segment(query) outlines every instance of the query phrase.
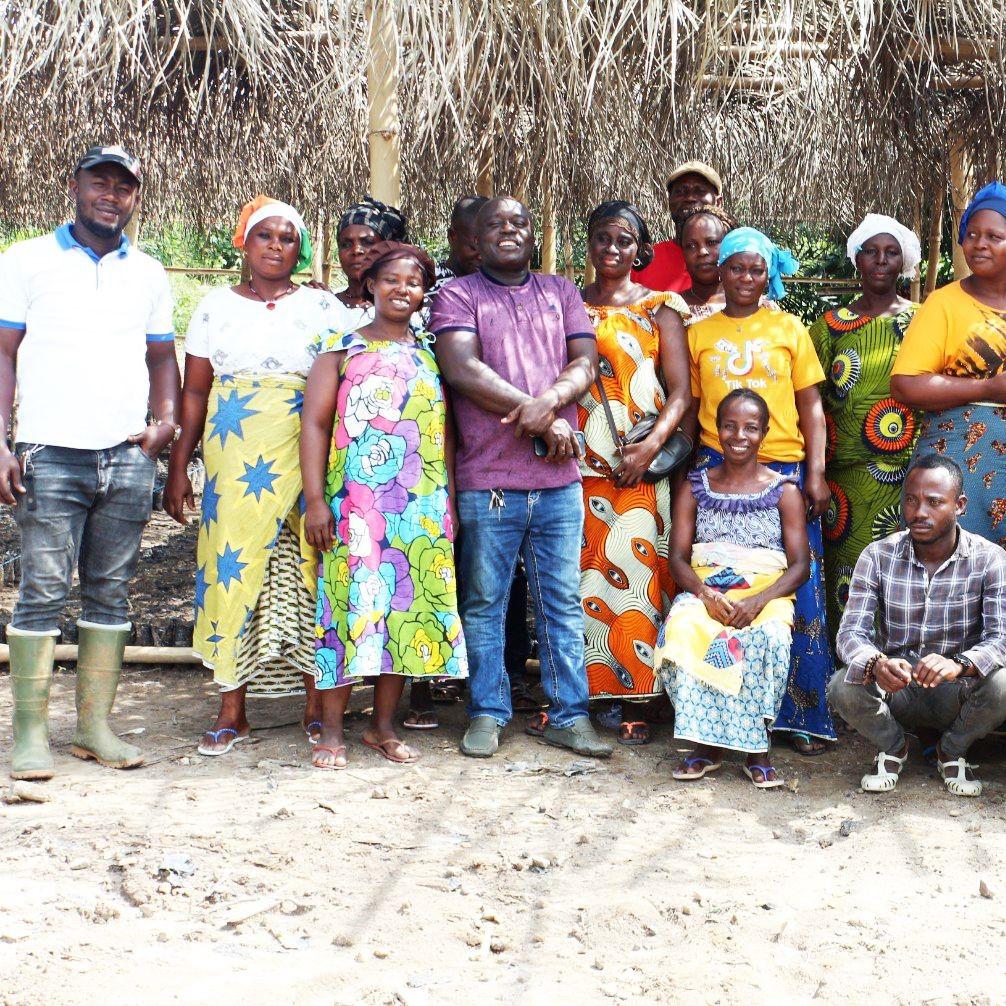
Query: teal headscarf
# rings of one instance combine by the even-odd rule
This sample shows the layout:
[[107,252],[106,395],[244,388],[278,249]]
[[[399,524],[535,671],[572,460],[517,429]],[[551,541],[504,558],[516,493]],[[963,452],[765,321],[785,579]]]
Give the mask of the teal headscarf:
[[740,253],[752,253],[760,255],[767,264],[769,281],[767,293],[771,300],[780,301],[787,293],[781,277],[793,275],[799,268],[799,263],[788,250],[779,248],[763,233],[751,227],[741,227],[728,232],[720,244],[718,265],[723,265],[732,255]]

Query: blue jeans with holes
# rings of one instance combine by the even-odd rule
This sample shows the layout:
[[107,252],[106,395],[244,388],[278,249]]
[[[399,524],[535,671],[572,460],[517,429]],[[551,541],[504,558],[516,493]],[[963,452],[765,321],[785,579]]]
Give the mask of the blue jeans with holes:
[[509,593],[519,555],[523,558],[536,619],[542,686],[550,702],[549,723],[561,728],[588,714],[588,689],[584,657],[584,629],[579,585],[584,499],[579,482],[565,487],[532,491],[506,490],[464,490],[457,493],[461,533],[457,550],[460,610],[469,655],[470,685],[469,717],[490,716],[503,726],[512,718],[510,687],[504,663],[504,626]]
[[22,466],[25,494],[19,496],[13,513],[21,533],[21,587],[11,623],[22,629],[36,631],[55,630],[71,587],[74,566],[76,562],[81,583],[82,619],[102,624],[120,624],[128,620],[128,586],[136,568],[143,529],[151,515],[153,486],[156,464],[139,446],[125,443],[103,450],[88,450],[20,443],[14,448]]

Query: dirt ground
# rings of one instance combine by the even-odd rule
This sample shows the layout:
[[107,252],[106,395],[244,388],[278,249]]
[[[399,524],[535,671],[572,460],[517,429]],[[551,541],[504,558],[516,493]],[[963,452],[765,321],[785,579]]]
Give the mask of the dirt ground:
[[[517,1003],[705,1003],[794,1002],[989,1003],[1005,1001],[1004,755],[999,741],[976,753],[988,788],[979,801],[963,802],[948,795],[917,751],[895,796],[865,796],[855,785],[869,751],[848,737],[835,752],[812,761],[784,751],[777,758],[788,787],[756,793],[732,762],[717,776],[686,786],[669,779],[675,747],[665,727],[648,748],[620,749],[608,763],[587,763],[510,730],[496,759],[467,761],[455,751],[464,716],[460,707],[446,709],[442,730],[412,738],[424,757],[410,769],[392,766],[361,745],[362,716],[349,725],[351,768],[339,774],[311,770],[296,698],[256,703],[253,741],[216,760],[196,756],[193,742],[212,717],[214,689],[203,672],[150,669],[126,673],[115,722],[149,753],[149,767],[121,774],[69,757],[73,675],[60,673],[54,686],[53,726],[58,776],[42,787],[50,801],[0,806],[0,1001],[7,1006],[81,1003],[99,993],[102,1003],[389,1004]],[[9,759],[9,694],[4,683],[0,705],[0,765]],[[360,689],[353,705],[367,704],[370,690]]]
[[[466,760],[455,750],[464,720],[461,706],[442,709],[442,730],[410,737],[424,757],[415,767],[392,767],[361,744],[362,714],[349,724],[351,768],[339,774],[311,770],[296,698],[252,703],[254,738],[223,758],[201,758],[193,747],[215,712],[214,687],[202,671],[146,668],[126,672],[115,725],[148,751],[149,767],[121,774],[70,758],[73,677],[60,672],[54,685],[52,725],[58,776],[40,788],[49,802],[0,804],[0,1005],[160,1003],[325,1004],[514,1004],[843,1002],[957,1004],[1006,1002],[1006,826],[1006,758],[1001,738],[973,752],[987,785],[984,797],[968,803],[949,796],[917,750],[894,796],[866,796],[856,785],[871,752],[847,735],[835,751],[814,760],[777,752],[786,789],[757,793],[732,761],[717,776],[686,786],[669,778],[678,753],[668,727],[658,727],[650,747],[618,750],[608,763],[587,763],[509,729],[496,759]],[[158,513],[148,529],[133,598],[133,620],[163,628],[190,618],[195,528],[180,529]],[[10,692],[0,682],[0,773],[10,761]],[[0,523],[0,559],[17,554],[16,529]],[[16,584],[0,591],[0,622],[10,615]],[[370,689],[359,689],[352,704],[359,711],[370,701]]]

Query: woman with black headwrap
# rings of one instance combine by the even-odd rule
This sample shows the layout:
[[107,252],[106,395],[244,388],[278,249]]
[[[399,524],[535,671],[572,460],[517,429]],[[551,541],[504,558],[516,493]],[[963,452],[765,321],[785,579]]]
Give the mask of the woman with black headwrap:
[[396,207],[389,206],[367,195],[363,200],[348,207],[340,217],[336,239],[340,266],[347,278],[347,287],[335,294],[343,309],[333,321],[332,328],[338,330],[355,330],[373,320],[373,303],[366,298],[362,276],[370,257],[371,248],[380,241],[406,241],[407,226],[405,218]]
[[[583,297],[597,336],[600,379],[618,434],[625,435],[643,419],[654,419],[653,429],[644,439],[624,447],[615,441],[596,383],[578,404],[579,425],[586,437],[586,452],[581,461],[585,509],[584,542],[581,554],[581,588],[585,621],[587,671],[591,697],[613,697],[625,702],[661,696],[664,688],[654,678],[652,657],[659,627],[667,613],[674,589],[667,565],[671,511],[671,481],[644,482],[644,475],[660,448],[677,429],[690,403],[688,351],[683,322],[689,311],[681,297],[673,292],[656,293],[632,281],[630,270],[645,268],[653,254],[650,235],[638,208],[621,199],[600,204],[588,218],[588,251],[596,271],[596,281],[584,288]],[[617,739],[624,744],[642,744],[649,740],[648,724],[625,711]]]

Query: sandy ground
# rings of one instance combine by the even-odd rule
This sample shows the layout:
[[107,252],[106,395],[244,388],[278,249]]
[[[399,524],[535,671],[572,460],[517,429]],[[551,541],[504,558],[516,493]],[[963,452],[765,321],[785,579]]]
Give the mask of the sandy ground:
[[[261,701],[253,707],[255,738],[222,759],[199,758],[192,747],[215,707],[212,684],[197,670],[130,670],[121,689],[115,726],[143,745],[153,764],[125,774],[69,758],[73,675],[60,673],[54,687],[53,726],[58,776],[42,787],[50,802],[0,805],[0,1001],[4,1004],[152,1003],[343,1004],[679,1002],[688,1003],[810,1002],[987,1003],[1006,1001],[1006,868],[1003,863],[1006,762],[999,740],[976,752],[987,786],[983,799],[966,803],[950,797],[916,751],[895,797],[866,797],[856,784],[868,750],[847,736],[837,751],[813,761],[778,752],[787,789],[755,792],[732,762],[717,776],[686,787],[669,779],[675,745],[664,727],[646,749],[619,748],[608,763],[587,763],[510,730],[495,760],[468,761],[455,752],[463,718],[460,706],[445,710],[442,730],[413,738],[424,756],[415,768],[393,767],[361,745],[362,717],[351,720],[350,770],[330,774],[310,770],[297,699]],[[0,765],[9,759],[9,691],[0,687]],[[369,702],[369,689],[360,689],[353,705]]]

